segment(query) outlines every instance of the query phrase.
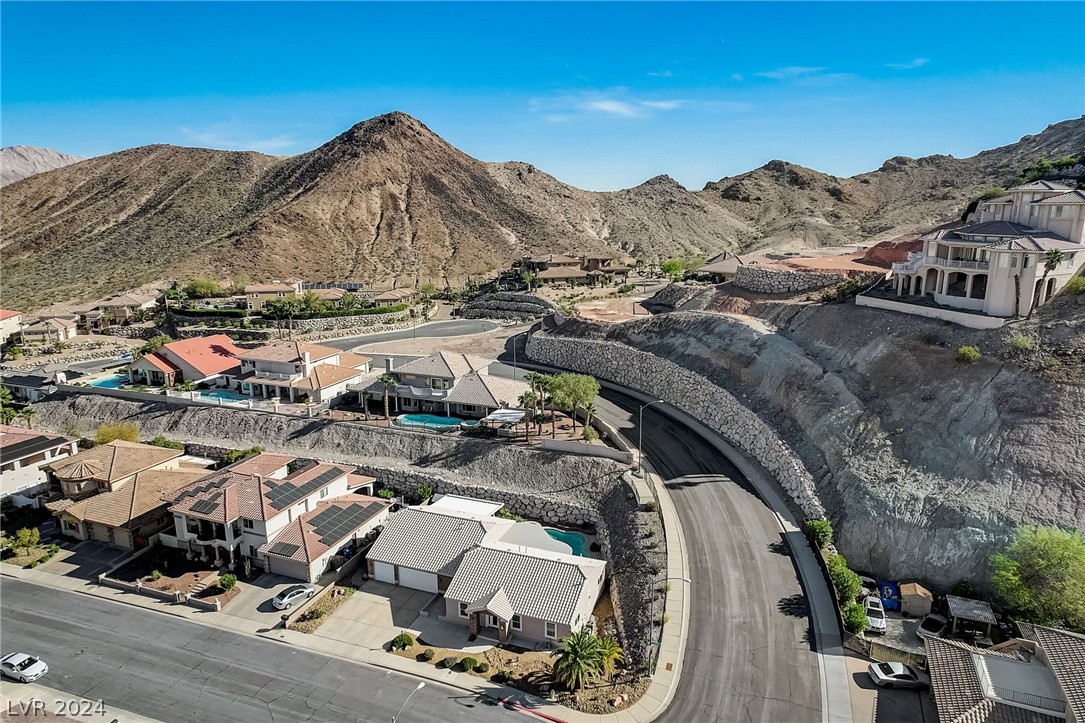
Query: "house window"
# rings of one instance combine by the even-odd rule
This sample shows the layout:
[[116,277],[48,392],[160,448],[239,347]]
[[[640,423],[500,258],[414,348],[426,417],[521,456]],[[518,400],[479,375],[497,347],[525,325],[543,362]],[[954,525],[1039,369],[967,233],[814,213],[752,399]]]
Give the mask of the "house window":
[[514,614],[511,619],[511,628],[514,630],[522,630],[522,623],[521,616]]
[[459,602],[459,616],[462,618],[467,618],[468,616],[467,607],[469,606],[464,602]]
[[461,404],[460,407],[463,412],[473,413],[477,411],[477,407],[475,405]]
[[256,558],[258,555],[256,546],[252,545],[249,545],[249,557]]
[[1010,257],[1010,267],[1015,269],[1018,265],[1018,256],[1014,255]]
[[557,637],[556,623],[552,622],[545,622],[545,637],[553,639]]
[[1057,218],[1061,218],[1063,214],[1063,206],[1055,206],[1054,216]]
[[329,492],[329,487],[324,488],[320,490],[320,494],[319,496],[321,499],[328,496]]
[[1032,256],[1026,255],[1023,260],[1022,269],[1026,269],[1031,267]]
[[1030,210],[1029,215],[1031,217],[1037,215],[1038,209],[1038,207],[1034,206],[1030,206]]
[[254,521],[250,519],[241,518],[242,526],[246,529],[254,529]]

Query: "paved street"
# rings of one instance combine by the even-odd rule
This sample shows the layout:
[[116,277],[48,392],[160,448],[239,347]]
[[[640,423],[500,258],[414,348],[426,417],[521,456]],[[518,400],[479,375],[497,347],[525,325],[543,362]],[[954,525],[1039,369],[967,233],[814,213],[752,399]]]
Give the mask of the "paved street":
[[[83,595],[40,587],[6,577],[0,583],[4,652],[23,651],[41,655],[51,670],[39,683],[52,689],[94,700],[103,699],[106,704],[160,721],[388,721],[417,684],[417,679],[312,653],[291,646],[195,624],[170,616]],[[474,695],[428,682],[412,699],[400,720],[404,723],[435,723],[456,720],[486,721],[523,720],[523,714],[476,699]]]
[[365,346],[382,342],[394,341],[419,337],[452,337],[487,332],[501,327],[496,322],[485,320],[451,319],[442,321],[436,321],[420,325],[415,329],[405,329],[396,331],[321,341],[320,344],[346,350],[361,346]]
[[[821,720],[821,692],[817,658],[808,639],[809,622],[798,576],[782,542],[777,520],[730,462],[693,432],[650,407],[644,413],[646,456],[668,487],[682,523],[690,558],[692,601],[689,633],[682,677],[673,703],[659,720],[677,722],[785,721],[792,723]],[[616,426],[636,444],[639,401],[606,389],[597,403],[599,415]]]

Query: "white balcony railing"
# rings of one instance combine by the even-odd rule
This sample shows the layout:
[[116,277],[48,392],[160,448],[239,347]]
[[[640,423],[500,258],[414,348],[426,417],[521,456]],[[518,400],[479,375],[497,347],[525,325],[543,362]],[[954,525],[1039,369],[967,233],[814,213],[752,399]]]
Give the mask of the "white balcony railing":
[[935,266],[945,268],[952,268],[982,270],[989,270],[989,262],[958,259],[945,259],[937,257],[925,256],[911,252],[908,261],[892,263],[892,271],[899,273],[913,273],[922,266]]
[[285,374],[256,370],[254,375],[258,378],[262,378],[280,380],[289,380],[300,377],[300,374]]

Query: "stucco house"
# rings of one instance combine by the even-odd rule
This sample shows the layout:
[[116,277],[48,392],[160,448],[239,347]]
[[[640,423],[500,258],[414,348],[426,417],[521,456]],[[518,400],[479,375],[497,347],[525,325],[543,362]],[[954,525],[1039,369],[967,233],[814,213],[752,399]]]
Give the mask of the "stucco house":
[[244,289],[247,310],[251,313],[261,312],[265,304],[269,302],[289,298],[295,298],[301,294],[301,282],[287,283],[276,281],[268,283],[246,285]]
[[356,474],[353,467],[322,462],[311,463],[294,469],[296,459],[288,455],[263,453],[216,472],[175,492],[169,509],[173,519],[173,531],[160,533],[159,539],[164,545],[181,549],[197,557],[234,568],[241,563],[248,571],[257,568],[311,582],[326,570],[332,556],[347,543],[365,536],[384,521],[390,504],[385,501],[355,493],[360,490],[372,490],[373,479]]
[[56,375],[48,375],[37,373],[22,373],[2,372],[0,376],[0,386],[9,391],[14,401],[30,403],[36,402],[48,394]]
[[[1051,181],[1038,181],[1009,189],[1004,196],[979,202],[974,220],[956,227],[944,227],[922,236],[923,250],[910,253],[908,260],[892,264],[892,279],[896,295],[905,301],[914,298],[929,298],[940,305],[1002,318],[1026,313],[1036,297],[1040,306],[1050,300],[1085,263],[1085,192]],[[1053,251],[1061,252],[1061,261],[1044,277],[1048,254]]]
[[137,315],[141,311],[148,311],[155,308],[159,299],[156,295],[123,294],[98,303],[96,309],[101,313],[100,322],[101,327],[125,321]]
[[5,425],[0,425],[0,500],[10,499],[16,507],[38,506],[37,498],[49,491],[50,481],[43,467],[51,463],[77,454],[77,438]]
[[185,339],[166,344],[159,349],[136,360],[128,366],[128,376],[133,383],[142,383],[152,386],[170,386],[186,381],[194,383],[213,382],[221,386],[226,386],[241,373],[241,363],[238,357],[246,351],[236,346],[230,336],[219,334]]
[[348,385],[355,384],[369,371],[371,360],[367,357],[330,347],[296,341],[282,341],[271,343],[239,354],[241,365],[239,380],[241,392],[250,396],[286,398],[291,402],[300,400],[303,396],[316,403],[333,402],[348,392]]
[[490,635],[505,643],[514,636],[546,644],[551,643],[588,624],[605,582],[606,561],[572,554],[570,546],[551,537],[538,523],[518,522],[493,516],[503,505],[451,495],[439,495],[430,506],[404,508],[391,517],[367,556],[369,573],[375,580],[443,595],[445,612],[441,619],[466,626],[472,634]]
[[21,343],[41,343],[62,342],[74,338],[78,332],[76,320],[62,315],[34,320],[28,325],[23,327],[19,333]]
[[[487,371],[493,360],[460,353],[442,351],[406,363],[388,372],[398,383],[388,391],[395,412],[432,412],[449,416],[481,418],[500,408],[515,408],[519,406],[519,397],[530,388],[522,381],[490,376]],[[386,387],[377,379],[365,387],[373,400],[382,399]]]
[[64,497],[79,499],[103,492],[115,491],[132,480],[140,472],[151,470],[179,469],[179,458],[183,456],[183,451],[120,440],[116,440],[46,465],[45,470],[59,483]]
[[18,335],[22,322],[22,313],[17,311],[4,309],[0,309],[0,346],[6,345],[14,337]]
[[372,299],[375,305],[380,306],[394,306],[400,304],[411,304],[415,302],[418,296],[418,292],[412,288],[401,288],[399,289],[393,289],[376,294]]

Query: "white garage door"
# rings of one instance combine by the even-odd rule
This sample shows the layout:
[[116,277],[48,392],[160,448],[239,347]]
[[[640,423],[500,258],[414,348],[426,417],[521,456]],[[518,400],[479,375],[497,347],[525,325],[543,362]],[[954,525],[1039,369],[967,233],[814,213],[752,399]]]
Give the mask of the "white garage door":
[[400,567],[399,571],[400,585],[419,590],[431,592],[437,592],[438,588],[437,577],[435,574]]
[[388,583],[395,584],[395,579],[394,566],[390,564],[381,562],[374,562],[374,577],[376,580]]

